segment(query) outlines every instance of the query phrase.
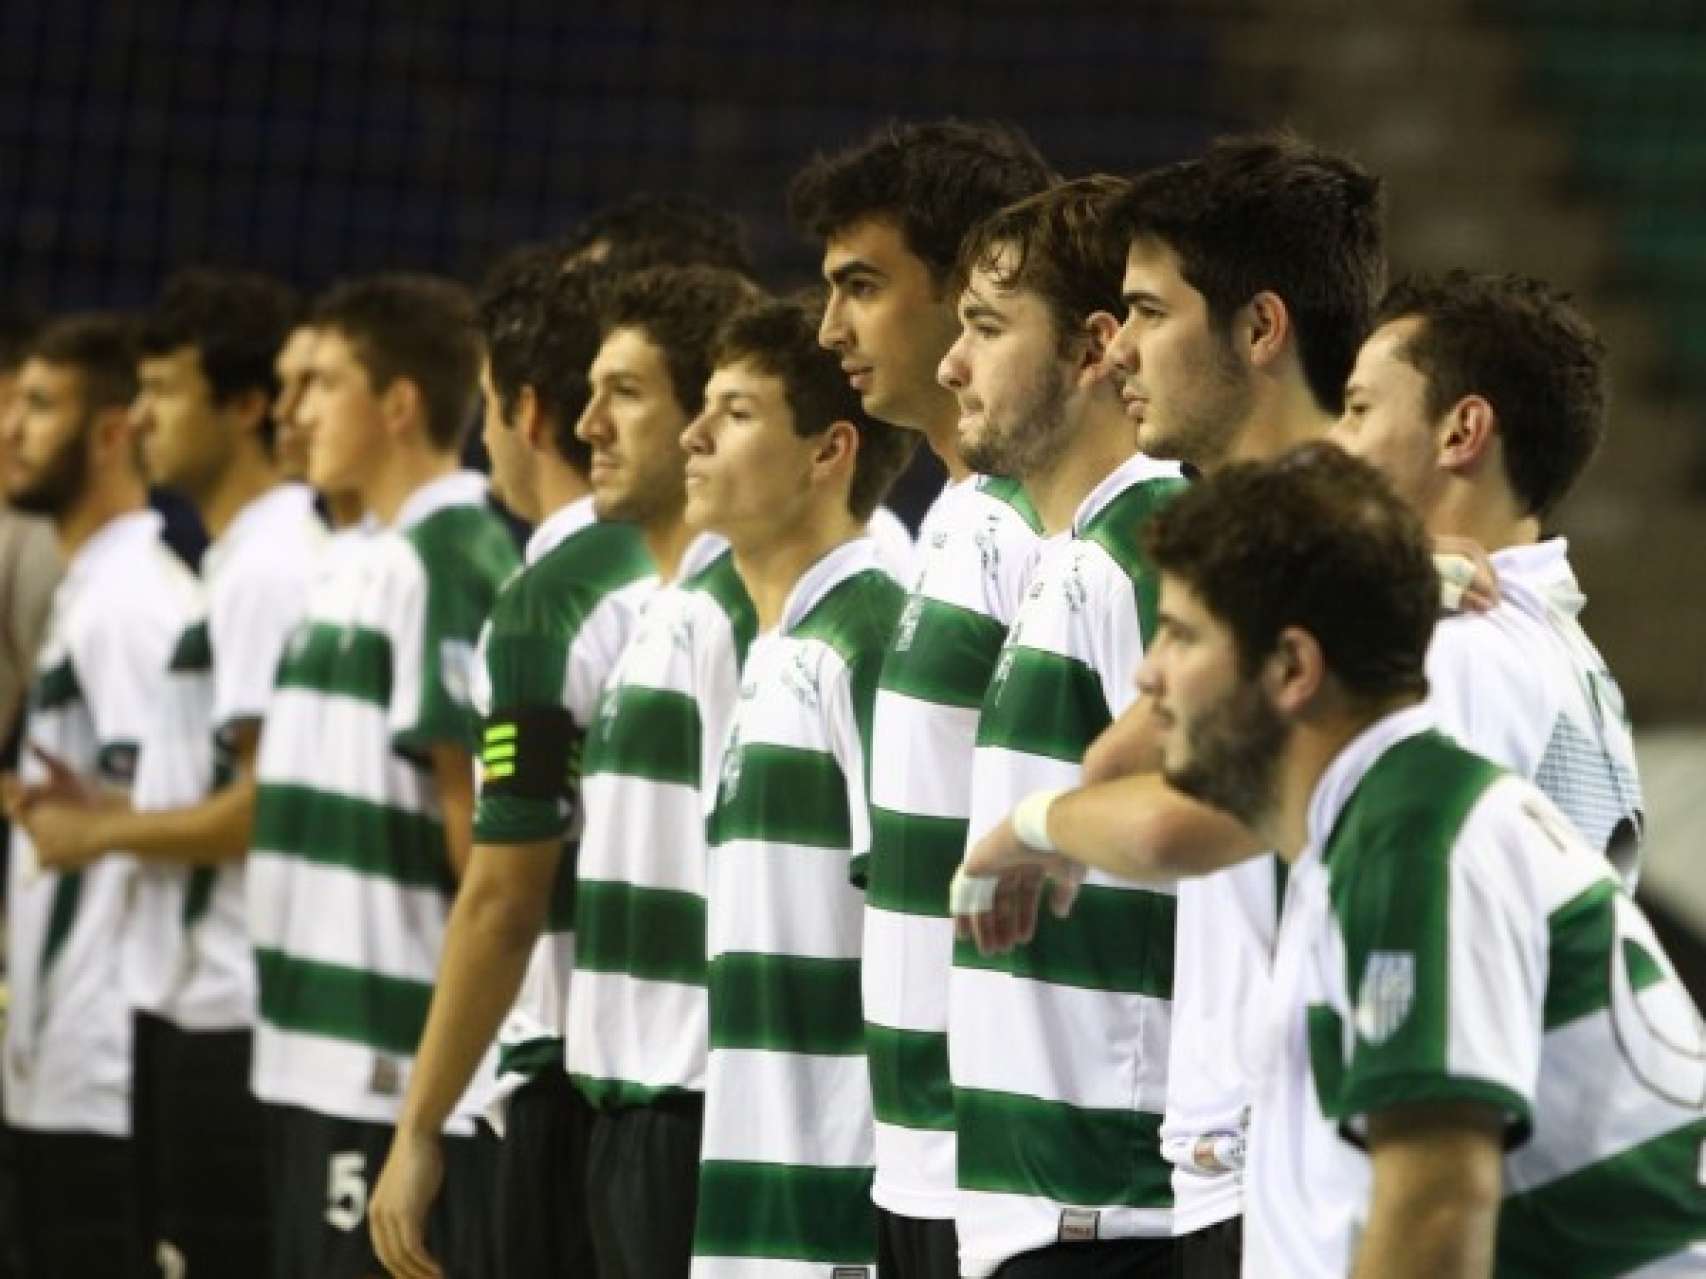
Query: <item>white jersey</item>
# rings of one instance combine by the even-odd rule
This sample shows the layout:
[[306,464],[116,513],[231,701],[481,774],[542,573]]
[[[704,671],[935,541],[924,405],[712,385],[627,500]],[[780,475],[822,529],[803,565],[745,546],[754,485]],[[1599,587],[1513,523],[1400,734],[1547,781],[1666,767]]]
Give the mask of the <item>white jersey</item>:
[[[1005,955],[983,956],[969,942],[956,945],[949,1001],[949,1051],[957,1123],[959,1188],[956,1212],[963,1273],[977,1279],[1014,1257],[1058,1242],[1168,1235],[1172,1230],[1170,1168],[1160,1153],[1159,1130],[1166,1098],[1175,923],[1173,890],[1090,872],[1066,921],[1043,914],[1033,941]],[[1052,538],[1042,550],[982,703],[972,777],[969,839],[975,842],[1034,790],[1075,785],[1085,749],[1135,699],[1134,677],[1153,626],[1159,581],[1141,552],[1142,527],[1183,485],[1178,468],[1137,455],[1115,470],[1081,504],[1070,533]]]
[[[7,972],[10,989],[4,1056],[4,1101],[6,1121],[20,1128],[126,1136],[130,1129],[131,1013],[124,996],[118,942],[134,878],[133,859],[111,855],[76,873],[41,872],[28,834],[13,826],[7,902]],[[76,773],[128,788],[172,645],[199,605],[195,576],[162,544],[159,516],[143,510],[108,521],[77,551],[57,589],[28,704],[21,771],[25,783],[44,781],[45,769],[27,748],[37,746],[62,760]]]
[[[199,803],[232,778],[231,732],[263,721],[284,644],[300,620],[326,534],[306,487],[284,484],[250,501],[202,556],[202,607],[177,639],[163,679],[158,681],[131,799],[137,811],[178,809]],[[250,1028],[255,1016],[254,959],[247,934],[241,862],[201,868],[148,860],[138,864],[132,905],[122,937],[122,971],[130,1005],[193,1032]]]
[[587,735],[582,783],[588,819],[580,850],[575,909],[577,960],[567,1001],[566,1067],[579,1091],[600,1110],[652,1103],[662,1096],[704,1093],[707,1044],[705,909],[706,846],[703,796],[712,792],[743,661],[755,629],[756,617],[723,538],[705,533],[688,545],[675,580],[647,600],[630,643],[617,661]]
[[1569,566],[1566,541],[1560,538],[1494,553],[1491,557],[1503,601],[1487,613],[1465,613],[1441,619],[1428,654],[1430,699],[1442,728],[1475,750],[1531,779],[1576,826],[1589,846],[1606,853],[1633,892],[1638,877],[1643,805],[1632,735],[1617,682],[1576,619],[1586,601]]
[[431,996],[454,882],[429,750],[438,744],[474,751],[478,726],[470,702],[476,634],[517,559],[508,532],[484,504],[484,481],[463,472],[433,480],[407,498],[394,524],[339,543],[339,559],[312,586],[304,619],[285,648],[261,743],[253,846],[245,880],[260,986],[253,1083],[260,1100],[373,1124],[394,1122]]
[[856,885],[870,847],[867,764],[876,684],[884,650],[903,606],[904,590],[881,570],[871,539],[860,538],[829,551],[794,586],[775,628],[757,637],[749,650],[707,821],[707,923],[709,1047],[693,1279],[723,1279],[869,1273],[876,1260],[876,1214],[871,1201],[872,1115],[860,1002],[861,895]]
[[1706,1028],[1646,920],[1601,854],[1588,848],[1540,791],[1435,732],[1429,708],[1418,705],[1377,721],[1338,753],[1317,784],[1308,809],[1307,843],[1290,877],[1278,943],[1252,1122],[1244,1273],[1282,1279],[1348,1274],[1369,1213],[1373,1174],[1364,1148],[1367,1116],[1409,1103],[1475,1102],[1498,1109],[1508,1126],[1495,1269],[1500,1276],[1698,1275],[1706,1271],[1706,1197],[1698,1180],[1706,1137]]
[[875,711],[874,739],[882,744],[871,764],[872,847],[864,926],[863,997],[876,1129],[875,1203],[893,1214],[918,1219],[952,1219],[957,1196],[953,1102],[948,1063],[948,993],[953,951],[953,924],[947,913],[949,884],[962,857],[972,802],[972,765],[979,708],[1041,543],[1039,523],[1022,491],[1014,482],[973,477],[946,487],[924,521],[913,590],[883,664]]
[[879,506],[873,512],[867,523],[867,533],[877,545],[880,564],[891,577],[904,584],[912,582],[917,566],[915,543],[910,532],[902,520],[886,507]]

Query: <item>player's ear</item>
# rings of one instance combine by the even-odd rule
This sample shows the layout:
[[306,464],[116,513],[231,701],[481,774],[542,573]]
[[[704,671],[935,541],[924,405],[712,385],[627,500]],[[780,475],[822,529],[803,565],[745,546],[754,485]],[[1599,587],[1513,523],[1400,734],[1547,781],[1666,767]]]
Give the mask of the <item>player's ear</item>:
[[821,433],[812,460],[813,477],[827,477],[838,471],[845,470],[850,479],[857,456],[859,444],[859,432],[852,422],[839,419]]
[[1110,367],[1107,361],[1108,353],[1120,329],[1120,320],[1106,311],[1095,311],[1084,322],[1085,345],[1077,371],[1077,378],[1080,388],[1087,388],[1106,375]]
[[1263,367],[1276,361],[1286,349],[1291,333],[1291,323],[1289,309],[1283,298],[1271,291],[1263,291],[1256,294],[1244,308],[1248,327],[1248,358],[1254,367]]
[[1302,627],[1286,627],[1277,636],[1273,648],[1261,665],[1260,680],[1264,691],[1272,705],[1289,719],[1303,714],[1317,696],[1325,682],[1327,670],[1324,654],[1317,639]]
[[1470,394],[1459,400],[1446,414],[1441,425],[1439,446],[1440,464],[1447,469],[1457,471],[1471,470],[1486,458],[1496,439],[1498,430],[1497,415],[1489,401],[1477,394]]

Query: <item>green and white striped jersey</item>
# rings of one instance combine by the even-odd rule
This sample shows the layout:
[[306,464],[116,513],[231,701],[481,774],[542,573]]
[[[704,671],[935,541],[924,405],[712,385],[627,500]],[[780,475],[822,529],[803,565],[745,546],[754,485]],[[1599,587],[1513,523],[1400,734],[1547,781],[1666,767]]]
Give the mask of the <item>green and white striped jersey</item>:
[[[285,643],[300,621],[326,536],[309,488],[282,484],[251,500],[202,556],[202,593],[194,618],[178,637],[162,677],[157,677],[131,800],[137,810],[173,810],[200,803],[233,778],[232,731],[264,720]],[[246,924],[243,863],[201,867],[140,861],[121,941],[122,969],[129,1005],[192,1031],[248,1030],[255,1023],[255,966]]]
[[972,761],[979,707],[1042,540],[1038,519],[1017,483],[974,476],[945,488],[924,522],[917,551],[921,568],[882,668],[875,710],[875,737],[883,746],[871,761],[872,845],[864,931],[863,996],[876,1127],[874,1201],[889,1212],[913,1218],[944,1219],[954,1216],[956,1187],[953,1099],[948,1066],[948,991],[954,927],[947,913],[948,886],[964,852],[971,801]]
[[[43,872],[23,827],[13,826],[8,874],[7,973],[10,995],[4,1050],[5,1119],[16,1128],[126,1136],[130,1131],[131,1021],[115,940],[123,925],[134,880],[133,858],[109,856],[78,872]],[[139,747],[151,717],[151,701],[176,638],[200,605],[195,576],[162,544],[158,515],[141,511],[114,518],[92,535],[72,558],[55,594],[26,710],[23,741],[53,754],[78,774],[128,788],[135,774]],[[19,769],[26,784],[45,781],[45,766],[26,748]]]
[[1248,1272],[1278,1278],[1348,1273],[1369,1208],[1372,1172],[1361,1146],[1367,1116],[1406,1103],[1478,1102],[1503,1112],[1509,1129],[1496,1273],[1510,1277],[1698,1274],[1706,1269],[1706,1029],[1648,923],[1607,863],[1536,788],[1436,733],[1431,709],[1418,705],[1376,722],[1335,757],[1317,785],[1308,810],[1308,844],[1288,880],[1252,1122],[1245,1245]]
[[[523,1081],[547,1070],[562,1070],[565,1004],[574,963],[574,911],[577,851],[582,820],[579,767],[584,734],[596,715],[600,694],[656,581],[652,563],[636,526],[597,521],[590,495],[558,509],[538,526],[525,547],[524,567],[506,584],[479,639],[472,701],[484,721],[479,796],[473,825],[476,845],[493,846],[559,839],[565,842],[544,930],[533,951],[517,999],[499,1032],[499,1102]],[[546,799],[542,775],[566,762],[567,770],[549,780],[555,791]]]
[[[1173,892],[1091,873],[1068,920],[1042,917],[1034,941],[1005,955],[981,956],[970,942],[956,945],[949,1003],[949,1043],[958,1136],[958,1225],[963,1272],[977,1279],[1014,1256],[1056,1243],[1171,1234],[1170,1167],[1160,1153],[1158,1134],[1165,1099],[1174,949]],[[1140,553],[1142,527],[1183,486],[1178,467],[1136,455],[1110,474],[1083,500],[1069,533],[1051,538],[1043,549],[983,700],[973,767],[970,839],[977,840],[1034,790],[1075,785],[1085,748],[1136,697],[1133,680],[1153,624],[1159,582]]]
[[586,824],[581,844],[576,904],[577,956],[567,1002],[566,1066],[575,1084],[593,1105],[605,1108],[649,1102],[663,1094],[704,1092],[707,1043],[704,796],[714,787],[719,751],[736,698],[741,663],[756,627],[753,609],[722,538],[706,533],[689,545],[675,581],[650,597],[607,684],[587,737],[583,784]]
[[825,555],[795,584],[776,628],[757,637],[748,652],[707,823],[710,1044],[693,1275],[696,1279],[866,1275],[876,1260],[876,1218],[871,1199],[873,1124],[860,992],[863,899],[858,887],[870,845],[867,771],[876,688],[883,654],[904,606],[904,590],[879,567],[873,541],[858,537]]
[[362,1122],[393,1123],[428,1007],[454,884],[429,752],[436,743],[475,749],[478,725],[470,701],[476,635],[517,558],[508,532],[485,504],[483,478],[461,472],[425,484],[405,502],[393,525],[338,542],[337,559],[312,588],[304,620],[285,649],[259,754],[257,807],[246,889],[260,984],[253,1087],[261,1100]]

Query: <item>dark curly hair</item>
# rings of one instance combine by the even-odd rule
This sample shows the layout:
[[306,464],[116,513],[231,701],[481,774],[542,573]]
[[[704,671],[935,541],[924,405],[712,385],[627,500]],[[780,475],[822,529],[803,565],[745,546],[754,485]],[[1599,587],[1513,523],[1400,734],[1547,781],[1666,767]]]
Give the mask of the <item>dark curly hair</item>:
[[952,272],[961,240],[976,223],[990,213],[1047,187],[1055,175],[1024,133],[1009,124],[950,120],[925,123],[889,123],[861,143],[834,154],[817,153],[792,180],[786,193],[790,220],[801,233],[822,241],[869,217],[886,217],[897,223],[911,252],[927,264],[939,284]]
[[709,265],[750,275],[754,267],[745,245],[745,230],[738,218],[693,195],[636,193],[617,203],[598,210],[576,223],[553,247],[562,259],[572,262],[595,262],[617,273],[659,266]]
[[1435,420],[1468,394],[1479,395],[1493,407],[1504,448],[1504,463],[1510,484],[1527,512],[1542,517],[1550,515],[1571,490],[1599,448],[1607,427],[1608,387],[1604,365],[1605,347],[1589,322],[1570,303],[1569,298],[1536,279],[1518,275],[1478,275],[1456,270],[1442,277],[1413,277],[1397,283],[1380,302],[1376,316],[1378,324],[1417,317],[1423,326],[1403,347],[1403,356],[1421,372],[1427,383],[1426,412]]
[[919,435],[875,420],[864,412],[860,397],[840,370],[838,358],[816,341],[822,308],[812,299],[766,300],[735,312],[718,333],[712,353],[712,368],[745,361],[782,381],[797,435],[804,437],[819,434],[838,421],[850,422],[858,433],[858,447],[848,501],[849,511],[857,520],[867,520],[909,462]]
[[1211,317],[1224,330],[1234,313],[1260,292],[1271,291],[1286,302],[1307,384],[1321,410],[1336,415],[1342,410],[1344,385],[1386,279],[1381,181],[1350,159],[1310,145],[1286,131],[1217,139],[1202,157],[1154,169],[1136,177],[1108,223],[1122,250],[1135,238],[1155,238],[1178,254],[1184,279],[1204,297]]
[[605,335],[622,328],[637,328],[662,352],[677,402],[687,417],[696,417],[702,407],[704,386],[710,374],[713,343],[724,320],[738,308],[759,298],[759,291],[746,277],[727,269],[698,265],[681,267],[657,267],[621,276],[600,292],[600,332]]
[[93,312],[64,316],[49,323],[34,337],[26,355],[51,365],[75,369],[78,376],[83,407],[86,413],[130,406],[137,394],[135,320],[117,313]]
[[1326,442],[1303,445],[1268,463],[1235,463],[1194,484],[1151,520],[1145,531],[1145,547],[1156,569],[1183,582],[1232,632],[1243,675],[1252,676],[1285,628],[1301,628],[1317,640],[1331,673],[1354,695],[1375,701],[1426,693],[1425,659],[1438,610],[1439,589],[1429,540],[1418,518],[1374,468]]

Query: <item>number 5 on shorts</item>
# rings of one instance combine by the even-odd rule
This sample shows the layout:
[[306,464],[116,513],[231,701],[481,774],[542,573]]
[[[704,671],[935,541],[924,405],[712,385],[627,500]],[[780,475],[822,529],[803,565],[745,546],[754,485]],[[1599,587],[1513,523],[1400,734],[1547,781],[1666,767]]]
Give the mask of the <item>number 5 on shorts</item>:
[[359,1151],[336,1153],[330,1156],[328,1170],[327,1208],[324,1215],[327,1222],[336,1229],[347,1232],[355,1229],[363,1222],[368,1198],[368,1186],[366,1176],[366,1153]]

